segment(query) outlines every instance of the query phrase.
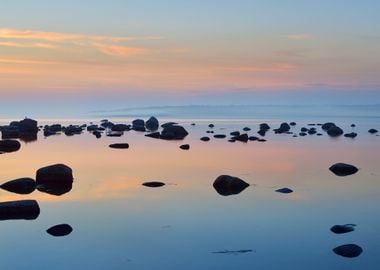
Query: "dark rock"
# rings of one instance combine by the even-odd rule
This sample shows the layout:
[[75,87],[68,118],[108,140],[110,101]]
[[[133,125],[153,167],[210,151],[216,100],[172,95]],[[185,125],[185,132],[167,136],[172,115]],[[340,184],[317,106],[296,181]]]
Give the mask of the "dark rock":
[[178,125],[178,123],[174,122],[169,122],[162,124],[161,127],[164,128],[171,126]]
[[257,133],[261,136],[265,136],[266,135],[266,131],[264,130],[259,130]]
[[344,133],[342,129],[336,126],[334,126],[332,127],[327,130],[327,134],[332,137],[337,137],[343,134]]
[[58,133],[56,132],[48,129],[44,129],[44,132],[43,133],[45,137],[52,136],[52,135],[56,135]]
[[64,128],[65,135],[70,136],[72,136],[76,134],[81,134],[83,130],[84,129],[80,126],[75,125],[71,125],[69,126]]
[[112,128],[113,124],[114,125],[112,122],[108,121],[103,121],[100,125],[102,126],[100,127],[107,128]]
[[255,136],[250,136],[249,139],[251,141],[257,141],[259,138]]
[[230,135],[233,136],[239,136],[240,134],[240,132],[238,131],[233,131],[235,132],[231,132]]
[[326,122],[328,123],[324,123],[321,127],[323,130],[327,131],[331,128],[336,126],[335,124],[331,122]]
[[152,181],[154,182],[146,182],[142,184],[143,186],[152,187],[161,187],[165,185],[165,183],[156,181]]
[[36,182],[31,178],[21,178],[13,180],[12,180],[5,183],[0,186],[1,188],[10,192],[16,193],[19,194],[29,194],[33,192],[35,190],[36,186]]
[[202,141],[206,141],[204,142],[210,141],[210,138],[208,137],[201,137],[200,140]]
[[308,134],[304,132],[301,132],[300,131],[299,136],[306,136]]
[[129,148],[129,144],[127,143],[114,143],[109,145],[110,148],[121,149],[127,149]]
[[378,130],[373,128],[372,128],[367,131],[371,134],[375,134],[378,133]]
[[94,131],[98,130],[98,125],[93,125],[95,124],[87,126],[86,130],[87,128],[87,131]]
[[276,129],[274,129],[274,130],[276,134],[280,134],[288,132],[290,130],[290,126],[289,124],[284,122],[285,123],[281,123],[280,127]]
[[351,124],[351,127],[356,127],[356,125],[355,124]]
[[69,192],[72,190],[72,181],[71,183],[67,182],[55,182],[57,183],[52,182],[50,183],[41,184],[37,185],[37,190],[41,192],[46,193],[51,195],[60,196]]
[[160,136],[161,139],[170,140],[180,140],[185,138],[188,134],[184,127],[175,125],[171,125],[173,126],[168,126],[163,129]]
[[349,133],[344,134],[344,137],[355,138],[357,135],[357,133],[353,132]]
[[195,123],[191,123],[191,126],[195,126],[196,124]]
[[313,123],[310,123],[306,125],[310,126],[315,126],[317,124]]
[[3,139],[15,139],[20,137],[20,133],[18,127],[10,126],[3,126],[2,128],[1,126],[2,138]]
[[36,175],[36,184],[38,185],[51,184],[72,184],[73,180],[72,169],[69,167],[63,164],[56,164],[48,166],[38,169]]
[[304,127],[302,127],[301,130],[301,132],[307,132],[310,130],[308,128]]
[[146,131],[145,126],[145,121],[142,119],[136,119],[132,121],[132,129],[136,131],[144,132]]
[[206,131],[206,133],[214,133],[214,131],[210,130],[212,131]]
[[209,128],[213,128],[214,126],[214,124],[209,124],[208,126]]
[[154,132],[150,133],[144,135],[147,137],[156,138],[160,138],[160,132]]
[[336,175],[339,176],[346,176],[354,174],[358,171],[358,170],[359,169],[352,165],[343,163],[337,163],[333,165],[328,169]]
[[38,126],[37,121],[33,120],[34,119],[25,118],[25,119],[20,121],[18,127],[20,132],[26,132],[37,133],[38,131]]
[[101,132],[97,131],[94,131],[93,134],[97,139],[101,138]]
[[119,132],[128,131],[130,130],[130,126],[125,124],[114,124],[110,129],[112,130],[110,131],[115,131]]
[[315,128],[310,128],[312,129],[309,129],[307,133],[310,135],[313,135],[317,133],[317,132]]
[[226,135],[222,134],[217,134],[212,137],[220,139],[226,138]]
[[290,122],[289,125],[292,126],[296,126],[296,122]]
[[263,139],[259,139],[256,141],[261,142],[266,142],[268,140]]
[[0,152],[6,152],[6,153],[18,151],[20,149],[21,145],[17,140],[0,140]]
[[38,204],[37,201],[33,200],[18,200],[20,201],[1,202],[0,205],[0,220],[15,220],[17,219],[32,220],[36,219],[39,215],[40,213],[40,209]]
[[315,135],[319,136],[323,136],[323,134],[322,133],[318,133]]
[[158,119],[153,116],[152,116],[147,120],[145,125],[148,130],[153,131],[157,130],[159,127],[159,123]]
[[336,234],[342,234],[354,231],[356,225],[354,224],[346,224],[344,225],[334,225],[334,226],[330,228],[330,232],[331,231]]
[[241,134],[237,136],[235,136],[231,139],[243,142],[247,142],[249,139],[248,135],[245,133],[243,134]]
[[363,251],[363,249],[359,246],[355,244],[346,244],[337,247],[333,249],[333,252],[338,255],[345,257],[351,258],[358,257]]
[[69,235],[72,231],[73,230],[71,226],[67,224],[60,224],[52,227],[45,231],[49,234],[56,237],[60,237],[64,236]]
[[55,124],[48,126],[48,129],[55,132],[59,132],[63,129],[62,128],[61,124]]
[[268,131],[270,128],[270,126],[266,123],[262,123],[261,125],[260,123],[260,128],[259,129],[264,131]]
[[179,147],[184,150],[189,150],[190,149],[190,145],[188,144],[184,144]]
[[237,141],[234,139],[229,139],[228,142],[229,142],[233,143]]
[[249,186],[250,185],[243,180],[239,178],[227,175],[221,175],[214,181],[213,186],[218,193],[223,196],[235,195],[240,193],[241,192]]
[[247,131],[246,132],[251,130],[252,129],[248,127],[244,127],[243,130],[243,131]]
[[292,189],[286,188],[280,188],[282,189],[277,189],[276,192],[287,194],[291,193],[294,191]]

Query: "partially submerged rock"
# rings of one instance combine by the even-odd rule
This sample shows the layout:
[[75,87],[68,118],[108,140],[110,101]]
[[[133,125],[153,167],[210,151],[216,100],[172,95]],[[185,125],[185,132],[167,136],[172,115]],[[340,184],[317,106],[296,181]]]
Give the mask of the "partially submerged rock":
[[160,138],[160,132],[153,132],[151,133],[145,134],[146,137],[157,138],[157,139]]
[[353,138],[355,138],[357,135],[357,133],[353,132],[349,133],[344,134],[344,137]]
[[292,193],[294,191],[292,189],[288,188],[284,187],[286,188],[277,189],[276,192],[286,194]]
[[148,130],[153,131],[157,130],[159,127],[159,122],[157,118],[153,116],[152,116],[146,121],[145,125]]
[[176,125],[171,125],[164,127],[164,128],[161,133],[160,137],[161,139],[170,140],[181,140],[185,138],[188,134],[188,133],[184,127]]
[[232,137],[233,140],[244,142],[247,142],[249,139],[248,135],[245,133],[243,134],[241,134],[237,136]]
[[346,176],[354,174],[358,171],[358,168],[352,165],[343,163],[337,163],[333,165],[328,169],[336,175],[339,176]]
[[327,134],[332,137],[337,137],[343,134],[344,133],[342,129],[336,126],[334,126],[332,127],[327,130]]
[[165,183],[156,181],[151,181],[153,182],[146,182],[142,184],[143,186],[150,187],[161,187],[165,185]]
[[221,175],[214,181],[213,186],[218,193],[223,196],[235,195],[240,193],[241,192],[249,186],[250,185],[240,178],[227,175]]
[[144,131],[146,131],[145,126],[145,121],[142,119],[136,119],[132,121],[132,129],[136,131],[146,132]]
[[330,232],[331,231],[336,234],[342,234],[354,231],[356,225],[354,224],[346,224],[344,225],[334,225],[334,226],[330,228]]
[[129,144],[127,143],[114,143],[109,145],[110,148],[121,149],[127,149],[129,148]]
[[35,190],[36,186],[36,182],[31,178],[21,178],[13,180],[12,180],[5,183],[0,186],[1,188],[10,192],[16,193],[19,194],[29,194],[33,192]]
[[55,185],[62,184],[72,184],[73,180],[72,169],[66,165],[62,164],[56,164],[48,166],[38,169],[36,175],[36,185],[53,184],[57,184]]
[[6,152],[6,153],[18,151],[19,150],[21,146],[20,142],[19,142],[16,140],[6,139],[8,140],[0,140],[0,152]]
[[71,226],[67,224],[61,224],[53,226],[47,230],[45,231],[49,234],[56,237],[60,237],[64,236],[69,235],[72,231],[73,230]]
[[344,257],[351,258],[358,257],[363,251],[363,249],[359,246],[355,244],[346,244],[334,248],[333,251],[336,254]]
[[226,138],[226,135],[224,134],[217,134],[213,136],[215,137],[213,138],[221,139]]
[[185,150],[189,150],[190,149],[190,145],[188,144],[184,144],[180,146],[180,149]]
[[200,140],[202,141],[206,141],[204,142],[210,141],[210,138],[206,136],[205,137],[201,137]]
[[15,220],[17,219],[32,220],[36,219],[39,215],[40,213],[40,209],[38,204],[37,201],[33,200],[18,200],[20,201],[1,202],[0,205],[0,220]]
[[371,134],[375,134],[378,133],[378,130],[373,128],[372,128],[367,131]]

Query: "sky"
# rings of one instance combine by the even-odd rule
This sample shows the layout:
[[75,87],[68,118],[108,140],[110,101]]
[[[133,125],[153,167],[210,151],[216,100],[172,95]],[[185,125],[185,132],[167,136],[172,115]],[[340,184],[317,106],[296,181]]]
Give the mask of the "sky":
[[359,101],[373,103],[380,95],[380,15],[380,0],[238,0],[232,1],[210,0],[177,1],[171,0],[64,0],[0,0],[0,106],[5,110],[16,110],[15,103],[26,110],[41,110],[45,108],[79,110],[126,106],[198,104],[244,104],[255,103],[255,99],[269,103],[285,102],[301,96],[303,101],[323,102],[331,97],[336,102],[343,100],[347,103]]

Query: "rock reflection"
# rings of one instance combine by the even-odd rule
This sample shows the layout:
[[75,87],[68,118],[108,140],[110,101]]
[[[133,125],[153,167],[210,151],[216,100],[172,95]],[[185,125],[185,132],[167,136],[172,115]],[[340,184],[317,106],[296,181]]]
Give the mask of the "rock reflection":
[[7,191],[19,194],[29,194],[33,192],[36,188],[36,183],[33,178],[28,178],[24,177],[26,178],[21,178],[9,181],[1,185],[0,188],[1,188]]
[[227,175],[221,175],[214,181],[213,186],[218,193],[219,194],[223,196],[235,195],[240,193],[250,185],[240,178]]
[[47,183],[43,184],[37,185],[37,190],[41,192],[46,193],[57,196],[60,196],[71,191],[72,189],[72,183]]
[[18,200],[20,201],[1,202],[0,205],[0,220],[16,220],[21,219],[28,220],[32,220],[36,219],[39,215],[40,213],[40,209],[38,204],[37,201],[33,200]]

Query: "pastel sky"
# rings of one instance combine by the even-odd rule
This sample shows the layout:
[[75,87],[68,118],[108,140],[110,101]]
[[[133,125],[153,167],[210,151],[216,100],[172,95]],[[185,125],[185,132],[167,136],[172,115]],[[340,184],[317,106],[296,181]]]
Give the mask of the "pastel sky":
[[127,97],[139,98],[150,97],[152,105],[156,96],[175,97],[180,100],[193,97],[226,95],[226,100],[235,93],[265,93],[297,91],[348,91],[358,93],[377,92],[380,88],[380,1],[372,0],[225,0],[195,0],[189,1],[175,0],[32,0],[3,0],[0,9],[0,90],[3,100],[14,100],[21,96],[50,98],[59,97],[63,100],[68,97]]

